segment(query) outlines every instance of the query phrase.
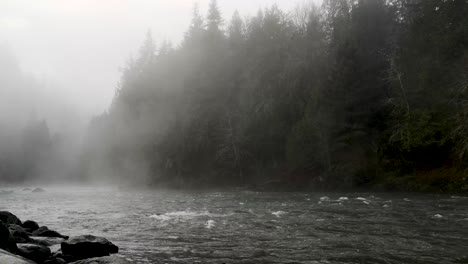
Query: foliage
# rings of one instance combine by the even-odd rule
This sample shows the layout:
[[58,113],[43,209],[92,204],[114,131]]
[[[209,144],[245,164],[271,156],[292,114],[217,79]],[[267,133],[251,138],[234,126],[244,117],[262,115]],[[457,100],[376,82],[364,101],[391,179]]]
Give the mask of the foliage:
[[190,186],[259,184],[278,180],[289,186],[319,186],[329,188],[348,188],[374,185],[383,182],[412,182],[416,184],[439,185],[445,190],[454,190],[459,184],[460,176],[447,176],[448,183],[441,183],[442,175],[455,175],[466,168],[468,144],[467,95],[468,49],[468,4],[462,0],[407,1],[403,0],[326,0],[321,8],[313,5],[302,5],[289,14],[274,6],[261,10],[252,18],[244,19],[236,12],[224,30],[224,23],[217,2],[213,0],[204,19],[195,5],[192,22],[180,46],[175,48],[167,44],[156,49],[149,34],[138,57],[129,62],[122,75],[122,80],[109,113],[96,120],[90,131],[91,142],[106,142],[87,154],[87,167],[108,167],[123,180],[130,175],[143,174],[145,180],[158,184],[170,184]]

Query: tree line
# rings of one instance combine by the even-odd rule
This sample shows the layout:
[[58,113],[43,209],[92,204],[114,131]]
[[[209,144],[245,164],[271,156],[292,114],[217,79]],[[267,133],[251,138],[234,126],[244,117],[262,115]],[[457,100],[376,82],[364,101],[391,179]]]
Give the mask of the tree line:
[[82,157],[82,176],[88,178],[96,174],[107,175],[113,180],[186,187],[262,185],[275,182],[292,188],[363,188],[378,186],[388,189],[411,190],[461,190],[467,186],[468,135],[468,3],[464,0],[325,0],[321,6],[302,4],[287,13],[275,6],[259,10],[256,16],[244,18],[236,11],[228,22],[224,20],[216,1],[212,0],[205,17],[195,5],[190,25],[180,45],[175,47],[167,42],[156,43],[149,32],[136,58],[128,61],[122,72],[122,76],[110,109],[91,122]]
[[[76,130],[81,124],[73,111],[63,111],[62,105],[66,104],[63,99],[46,93],[44,83],[40,81],[21,69],[20,64],[11,51],[6,45],[0,44],[0,173],[0,187],[4,183],[20,183],[36,181],[44,181],[69,180],[75,177],[77,153],[79,152],[78,147],[80,141],[75,135],[79,134]],[[60,110],[64,114],[57,114]]]

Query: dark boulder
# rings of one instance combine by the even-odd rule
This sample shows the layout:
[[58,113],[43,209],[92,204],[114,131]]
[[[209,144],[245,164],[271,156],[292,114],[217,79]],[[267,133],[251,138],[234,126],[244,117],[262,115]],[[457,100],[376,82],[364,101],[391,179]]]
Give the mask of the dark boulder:
[[1,249],[0,250],[0,263],[3,264],[35,264],[35,263],[31,261],[20,256],[18,256],[8,252]]
[[35,188],[35,189],[31,191],[34,193],[40,193],[45,192],[45,190],[41,188]]
[[36,235],[39,234],[49,230],[47,226],[42,226],[32,232],[33,237],[34,236],[38,236]]
[[18,244],[18,255],[39,263],[41,263],[47,260],[52,256],[51,251],[48,247],[34,244]]
[[13,253],[16,253],[17,249],[16,243],[14,238],[11,234],[9,229],[4,223],[0,221],[0,248]]
[[8,225],[12,224],[19,225],[21,226],[22,224],[19,218],[12,214],[12,213],[5,211],[0,211],[0,221]]
[[31,240],[28,234],[24,228],[18,225],[9,225],[8,227],[11,235],[12,235],[16,242],[17,243],[27,243],[31,241]]
[[118,253],[118,247],[106,239],[101,237],[97,237],[90,235],[79,236],[73,237],[68,240],[61,243],[61,250],[64,255],[70,255],[75,257],[78,259],[84,259],[88,258],[97,257],[107,256],[114,253]]
[[22,225],[23,228],[27,231],[31,233],[36,230],[39,229],[39,226],[37,222],[29,220],[26,220]]
[[38,229],[32,232],[32,235],[38,237],[55,237],[67,239],[70,237],[66,236],[65,236],[55,231],[51,230],[48,229],[47,226],[43,226]]
[[101,257],[86,259],[70,263],[73,264],[127,264],[134,263],[126,260],[126,259],[116,256],[108,256],[106,257]]
[[0,243],[7,240],[9,238],[10,234],[10,232],[7,226],[1,221],[0,222]]

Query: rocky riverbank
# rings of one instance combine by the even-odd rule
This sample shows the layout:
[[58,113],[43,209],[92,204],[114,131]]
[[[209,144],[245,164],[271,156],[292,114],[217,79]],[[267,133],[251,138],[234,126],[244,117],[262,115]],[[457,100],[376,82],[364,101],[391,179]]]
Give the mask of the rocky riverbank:
[[61,264],[65,263],[84,264],[98,263],[102,264],[111,263],[124,264],[129,262],[117,255],[119,248],[111,242],[105,238],[91,235],[85,235],[70,237],[50,229],[46,226],[41,226],[34,221],[30,220],[22,222],[18,217],[11,213],[6,211],[0,211],[0,263],[11,264]]

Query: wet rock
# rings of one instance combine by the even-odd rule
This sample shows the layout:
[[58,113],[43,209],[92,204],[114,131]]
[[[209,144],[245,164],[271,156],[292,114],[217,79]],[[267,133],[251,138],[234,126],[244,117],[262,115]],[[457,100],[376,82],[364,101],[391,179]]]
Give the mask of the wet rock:
[[18,255],[39,263],[41,263],[47,260],[52,256],[51,251],[48,247],[34,244],[18,244]]
[[53,254],[59,251],[61,246],[61,243],[65,241],[66,240],[62,238],[52,237],[53,238],[45,237],[31,237],[31,242],[29,243],[49,247]]
[[28,234],[24,228],[18,225],[9,225],[8,227],[11,235],[13,236],[17,244],[18,243],[27,243],[31,241],[31,240]]
[[37,222],[29,220],[26,220],[22,225],[23,228],[27,231],[31,233],[36,230],[39,229],[39,226]]
[[77,258],[69,255],[65,255],[61,252],[60,248],[58,251],[53,253],[53,258],[58,259],[62,259],[66,261],[67,263],[79,260]]
[[50,247],[55,245],[59,245],[66,240],[64,238],[56,237],[31,237],[31,243],[45,246]]
[[32,235],[38,237],[57,237],[67,239],[70,237],[66,236],[65,236],[53,230],[49,230],[47,226],[42,226],[38,229],[32,232]]
[[114,253],[118,253],[118,247],[106,239],[101,237],[97,237],[90,235],[71,237],[68,241],[61,243],[61,250],[64,255],[70,255],[75,257],[79,259],[83,259],[87,258],[107,256]]
[[42,263],[45,264],[64,264],[68,262],[61,258],[53,258],[49,260],[48,260]]
[[45,192],[45,190],[41,188],[35,188],[35,189],[31,191],[34,193],[40,193]]
[[21,226],[22,224],[19,218],[12,214],[12,213],[5,211],[0,211],[0,221],[8,225],[12,224],[19,225]]
[[[9,229],[1,220],[0,222],[0,249],[3,249],[7,251],[15,253],[17,250],[17,248],[16,243],[14,238],[11,234]],[[2,262],[0,262],[0,263],[4,263]]]
[[0,250],[0,263],[5,264],[35,264],[35,263],[31,261],[20,256],[15,255],[1,249]]
[[86,259],[70,263],[73,264],[128,264],[132,263],[121,257],[115,256],[109,256],[105,257],[101,257]]

